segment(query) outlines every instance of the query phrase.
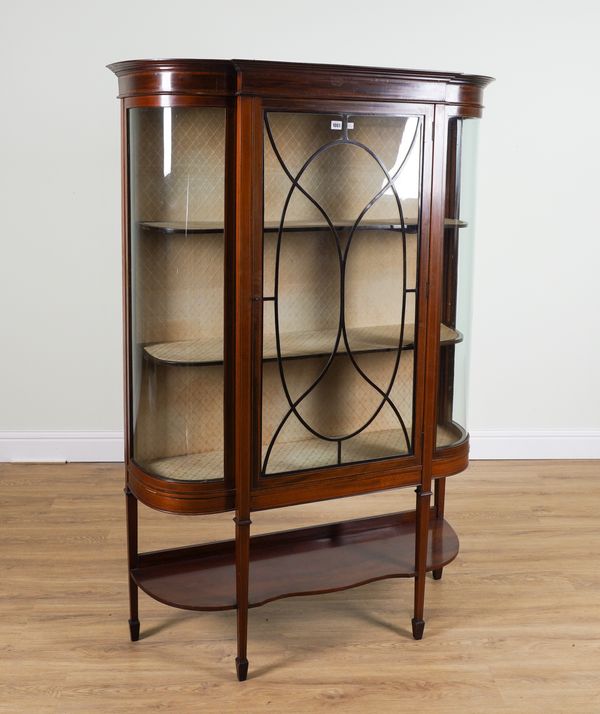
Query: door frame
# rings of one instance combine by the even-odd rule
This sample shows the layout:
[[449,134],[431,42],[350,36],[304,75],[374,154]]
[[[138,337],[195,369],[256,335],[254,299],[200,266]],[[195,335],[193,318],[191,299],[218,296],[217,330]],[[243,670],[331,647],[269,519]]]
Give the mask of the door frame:
[[[429,265],[433,158],[434,105],[416,102],[348,101],[301,99],[263,99],[255,97],[238,97],[239,102],[252,102],[252,148],[254,186],[244,188],[253,195],[248,203],[261,220],[252,222],[249,235],[252,267],[250,302],[251,306],[252,344],[249,353],[237,352],[238,360],[249,359],[252,376],[249,422],[251,446],[250,473],[251,501],[253,510],[325,499],[420,483],[423,458],[423,425],[425,390],[425,371],[427,328],[427,297]],[[418,250],[416,357],[414,372],[412,453],[405,456],[323,467],[262,477],[262,380],[263,254],[264,114],[269,111],[391,116],[420,116],[423,120],[420,234]]]

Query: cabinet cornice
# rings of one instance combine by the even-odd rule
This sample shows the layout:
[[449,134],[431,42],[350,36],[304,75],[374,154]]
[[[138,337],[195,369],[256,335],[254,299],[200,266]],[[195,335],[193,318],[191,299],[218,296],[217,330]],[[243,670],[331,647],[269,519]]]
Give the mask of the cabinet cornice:
[[273,98],[320,98],[366,101],[417,101],[481,107],[483,90],[493,79],[486,76],[448,72],[322,64],[310,64],[249,60],[151,59],[119,62],[107,65],[119,78],[119,98],[163,94],[172,94],[218,96],[246,95]]

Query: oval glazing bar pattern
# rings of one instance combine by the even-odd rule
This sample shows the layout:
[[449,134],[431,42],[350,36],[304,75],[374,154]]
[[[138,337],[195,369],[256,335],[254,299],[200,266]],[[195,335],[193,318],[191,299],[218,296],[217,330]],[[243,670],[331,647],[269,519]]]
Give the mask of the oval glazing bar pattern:
[[[412,444],[417,267],[421,176],[422,116],[327,115],[271,112],[265,115],[265,299],[263,359],[269,358],[269,346],[274,342],[277,368],[263,364],[263,475],[411,454]],[[293,268],[306,263],[307,253],[322,286],[312,301],[292,286],[302,281]],[[373,300],[373,280],[378,281],[384,300]],[[272,279],[272,295],[267,293]]]

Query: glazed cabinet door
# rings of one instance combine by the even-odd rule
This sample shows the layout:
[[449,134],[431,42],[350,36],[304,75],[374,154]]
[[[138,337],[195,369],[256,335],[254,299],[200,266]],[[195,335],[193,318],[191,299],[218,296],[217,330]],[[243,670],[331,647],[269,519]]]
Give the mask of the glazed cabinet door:
[[429,164],[431,117],[427,109],[413,105],[371,106],[371,110],[265,110],[264,115],[264,217],[262,253],[262,334],[260,448],[260,478],[316,473],[328,468],[391,459],[419,458],[420,383],[418,372],[423,334],[419,308],[422,253],[428,227],[429,198],[425,170]]
[[223,106],[137,106],[127,109],[129,210],[129,230],[130,449],[133,462],[149,476],[176,482],[217,483],[225,481],[224,404],[225,400],[224,357],[224,306],[226,251],[225,244],[225,184],[227,108]]

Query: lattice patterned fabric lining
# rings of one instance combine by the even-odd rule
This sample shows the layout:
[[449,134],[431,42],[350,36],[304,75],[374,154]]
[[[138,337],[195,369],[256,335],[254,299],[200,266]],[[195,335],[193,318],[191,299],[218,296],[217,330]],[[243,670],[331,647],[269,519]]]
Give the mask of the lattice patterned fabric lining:
[[204,107],[171,108],[170,165],[165,166],[164,131],[166,118],[162,109],[152,108],[138,108],[131,110],[130,117],[131,168],[134,179],[131,183],[132,203],[135,218],[144,221],[157,221],[212,220],[222,225],[224,212],[225,122],[225,109]]
[[[223,360],[222,339],[208,337],[204,339],[154,344],[145,347],[146,353],[157,361],[183,363],[217,363]],[[285,332],[281,337],[282,354],[287,357],[328,354],[334,346],[337,330]],[[360,352],[397,349],[400,330],[399,325],[382,325],[368,327],[347,329],[350,346],[353,352]],[[267,333],[264,337],[263,359],[276,359],[275,336]],[[443,324],[440,328],[440,339],[442,343],[451,343],[456,341],[459,335],[457,331]],[[414,325],[408,323],[405,327],[403,347],[414,345]],[[341,341],[338,352],[343,353],[347,350]]]
[[136,272],[134,324],[136,340],[143,343],[176,341],[210,335],[216,338],[223,336],[224,276],[224,253],[222,236],[213,234],[204,236],[199,240],[197,236],[180,234],[165,240],[154,240],[150,238],[137,242],[137,251],[134,256],[134,264]]
[[[267,473],[271,474],[337,464],[337,443],[312,438],[302,441],[283,443],[275,446],[269,459]],[[364,432],[348,440],[342,442],[341,463],[350,463],[403,455],[407,453],[405,438],[401,429],[390,429],[386,430]]]
[[[311,163],[302,176],[300,183],[311,195],[316,197],[334,221],[342,216],[351,217],[359,212],[385,183],[385,174],[374,159],[361,149],[348,145],[338,145],[321,154]],[[340,132],[331,129],[331,120],[340,116],[321,114],[270,112],[269,121],[276,146],[292,174],[296,174],[305,162],[320,146],[339,138]],[[405,128],[412,137],[416,124],[406,117],[361,116],[353,118],[354,128],[349,132],[350,138],[369,146],[383,162],[388,171],[392,171],[399,157],[400,148],[410,137],[404,137]],[[265,136],[265,207],[267,219],[276,221],[279,217],[290,185],[273,151],[270,140]],[[318,220],[323,216],[309,201],[296,193],[288,208],[288,218],[293,220],[311,217]],[[391,190],[385,194],[370,211],[368,217],[381,216],[399,216]],[[403,201],[405,214],[411,212],[413,202]],[[418,175],[412,193],[417,197]],[[420,148],[417,141],[412,151],[417,154]]]
[[[338,358],[330,366],[327,372],[315,387],[296,407],[300,415],[317,433],[329,436],[346,435],[362,428],[370,418],[375,417],[363,436],[367,439],[376,432],[400,429],[398,420],[388,403],[381,406],[383,396],[360,376],[349,360]],[[279,453],[287,463],[287,449],[309,441],[310,448],[318,451],[320,465],[333,465],[337,463],[337,443],[315,440],[295,415],[291,414],[285,421],[276,439],[267,469],[267,474],[278,468]],[[289,410],[289,404],[281,386],[281,379],[276,362],[267,362],[263,371],[263,400],[262,423],[263,449],[267,447]],[[403,353],[390,396],[402,416],[409,434],[412,422],[413,374],[413,352]],[[326,356],[319,359],[293,360],[284,363],[285,380],[292,400],[297,399],[316,379],[327,361]],[[360,367],[376,385],[386,391],[393,374],[397,352],[376,352],[357,356]],[[406,450],[405,441],[403,437],[396,450]],[[305,460],[301,451],[296,458]],[[310,462],[310,453],[305,459]]]
[[223,450],[223,420],[224,416],[223,389],[223,365],[206,366],[201,369],[184,366],[175,368],[145,361],[139,391],[139,400],[135,414],[134,454],[137,461],[149,462],[186,453],[219,452]]
[[140,464],[149,472],[169,479],[191,481],[205,481],[223,477],[224,471],[222,451],[209,452],[190,454],[159,459]]
[[438,425],[436,439],[436,447],[439,448],[445,447],[457,442],[462,437],[462,432],[454,426],[450,425],[447,426],[443,425]]
[[[197,338],[205,334],[222,335],[224,246],[223,241],[226,112],[224,108],[200,107],[136,108],[130,111],[131,215],[134,310],[133,328],[136,341],[143,343]],[[197,236],[178,233],[165,240],[155,240],[156,235],[143,228],[154,222],[163,227],[170,225],[181,227],[199,221],[217,231],[197,241]],[[171,151],[166,155],[165,143],[168,139]]]
[[183,364],[191,363],[196,364],[219,363],[223,361],[223,340],[219,338],[207,337],[202,339],[161,343],[145,346],[145,352],[156,361],[163,362]]
[[[169,479],[187,481],[205,481],[223,477],[223,451],[208,452],[182,455],[150,461],[139,464],[149,472]],[[337,463],[337,444],[313,438],[303,441],[286,443],[274,448],[269,464],[269,474],[298,470],[303,470]],[[342,444],[342,463],[350,463],[405,454],[406,448],[403,434],[400,428],[364,433]],[[456,441],[457,437],[456,429],[440,426],[438,430],[437,447],[446,446]]]
[[[346,324],[351,327],[400,323],[404,287],[416,288],[417,238],[413,233],[406,238],[406,284],[403,284],[404,260],[402,235],[392,231],[380,230],[355,234],[349,250],[344,272],[344,311]],[[335,241],[328,232],[298,233],[285,233],[281,242],[279,258],[279,286],[278,305],[280,328],[284,333],[319,328],[334,328],[338,324],[340,308],[340,263]],[[266,234],[264,244],[264,294],[269,297],[275,294],[275,277],[277,246],[277,235]],[[265,304],[265,333],[274,332],[273,302]],[[414,294],[408,293],[405,322],[414,322]]]
[[342,444],[342,463],[349,463],[364,460],[382,458],[390,456],[406,454],[407,450],[406,441],[402,430],[400,428],[371,432],[364,432],[350,439]]

